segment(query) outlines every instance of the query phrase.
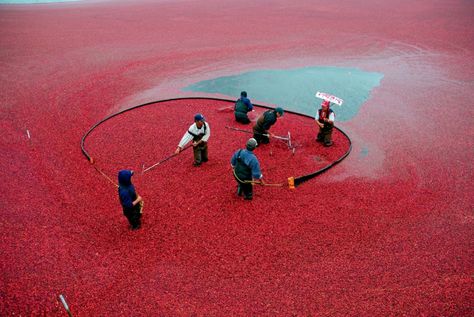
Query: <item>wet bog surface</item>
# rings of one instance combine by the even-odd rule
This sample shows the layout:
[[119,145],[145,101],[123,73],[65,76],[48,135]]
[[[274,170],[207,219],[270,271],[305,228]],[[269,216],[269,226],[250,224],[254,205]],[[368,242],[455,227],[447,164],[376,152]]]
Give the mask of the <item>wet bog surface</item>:
[[[5,176],[1,185],[0,315],[65,315],[57,296],[64,294],[74,316],[215,315],[219,316],[278,315],[382,315],[472,315],[473,233],[472,107],[473,87],[472,7],[469,3],[445,1],[360,2],[332,1],[243,1],[228,3],[217,1],[83,1],[42,5],[0,5],[0,97],[2,138],[0,144],[0,167]],[[317,105],[314,96],[320,85],[297,81],[315,69],[358,70],[363,74],[383,74],[362,93],[363,79],[332,86],[345,91],[358,88],[343,98],[357,110],[335,123],[351,137],[353,151],[341,164],[292,190],[281,187],[256,187],[254,201],[237,198],[229,161],[232,152],[243,145],[249,134],[225,128],[234,125],[228,102],[196,100],[176,101],[144,107],[110,119],[90,133],[85,144],[97,167],[114,181],[119,168],[135,169],[134,182],[145,201],[143,228],[136,232],[129,231],[117,197],[117,189],[86,160],[80,149],[81,137],[98,121],[120,110],[155,100],[183,97],[237,98],[239,91],[247,90],[251,99],[269,106],[297,107],[312,115]],[[315,143],[314,119],[287,113],[271,130],[282,137],[290,130],[296,154],[278,139],[257,150],[266,180],[279,183],[331,162],[347,150],[347,139],[335,132],[333,148],[326,149]],[[191,151],[186,151],[142,175],[139,171],[172,154],[196,112],[204,113],[211,127],[210,161],[194,169]],[[284,87],[292,87],[310,99],[292,100]],[[220,90],[190,88],[196,83],[217,83]],[[269,80],[245,81],[248,74],[264,74]],[[222,79],[237,79],[236,85],[221,85]],[[333,108],[341,117],[345,106]],[[292,77],[287,75],[290,70],[302,70]]]
[[[212,187],[228,187],[225,185],[234,182],[230,165],[230,158],[235,151],[245,147],[246,141],[253,136],[252,128],[257,118],[269,109],[256,106],[254,111],[248,114],[252,121],[248,126],[235,121],[233,111],[234,102],[208,99],[194,99],[190,98],[156,103],[128,111],[106,121],[94,129],[90,136],[86,139],[85,148],[94,161],[106,174],[114,174],[121,169],[143,170],[172,155],[183,135],[194,121],[194,114],[199,113],[203,114],[210,127],[212,137],[208,143],[210,159],[206,171],[207,177],[214,179],[219,183],[213,183]],[[286,112],[269,131],[276,136],[269,144],[262,144],[254,152],[259,159],[265,179],[270,182],[283,184],[287,187],[288,177],[298,177],[318,171],[343,156],[349,149],[349,139],[334,128],[333,147],[325,148],[322,143],[316,141],[317,126],[313,118]],[[193,157],[191,149],[143,175],[144,179],[163,172],[169,173],[166,182],[178,180],[177,188],[184,186],[195,186],[194,181],[184,184],[196,168],[192,167]],[[205,187],[205,181],[199,185]]]

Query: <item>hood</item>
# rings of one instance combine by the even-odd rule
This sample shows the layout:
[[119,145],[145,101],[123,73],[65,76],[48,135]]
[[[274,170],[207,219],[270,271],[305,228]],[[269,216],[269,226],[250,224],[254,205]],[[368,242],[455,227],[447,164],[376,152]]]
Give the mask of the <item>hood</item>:
[[120,170],[118,174],[118,179],[119,185],[124,186],[130,186],[131,184],[131,178],[133,174],[133,171],[127,170]]

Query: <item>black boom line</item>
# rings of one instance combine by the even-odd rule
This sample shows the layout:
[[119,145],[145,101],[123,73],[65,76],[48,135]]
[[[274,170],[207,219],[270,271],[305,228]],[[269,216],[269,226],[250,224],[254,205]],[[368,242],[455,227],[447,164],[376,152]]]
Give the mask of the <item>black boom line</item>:
[[[81,150],[84,155],[91,164],[94,164],[94,160],[85,147],[85,142],[90,133],[100,125],[110,119],[126,112],[142,107],[171,101],[190,100],[211,100],[235,103],[235,100],[219,98],[205,97],[183,97],[179,98],[173,98],[149,102],[128,108],[115,113],[108,116],[94,124],[83,136],[81,140]],[[296,186],[321,174],[342,161],[348,156],[352,149],[352,143],[348,135],[338,127],[333,126],[339,131],[349,140],[349,148],[340,158],[328,165],[318,170],[298,177],[294,177],[294,185]],[[289,110],[285,110],[285,112],[294,114],[310,118],[314,118],[308,115]],[[264,105],[254,104],[255,106],[268,109],[274,109]],[[95,165],[94,168],[103,174]]]

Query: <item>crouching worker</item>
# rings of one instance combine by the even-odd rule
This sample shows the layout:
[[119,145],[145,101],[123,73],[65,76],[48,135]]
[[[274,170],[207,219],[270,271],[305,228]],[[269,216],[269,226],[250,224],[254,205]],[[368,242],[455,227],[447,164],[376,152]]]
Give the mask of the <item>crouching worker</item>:
[[207,143],[210,136],[210,129],[209,125],[205,120],[202,114],[196,114],[194,117],[194,123],[190,126],[188,130],[183,136],[175,152],[177,154],[181,152],[184,147],[189,141],[193,140],[194,166],[200,166],[202,162],[208,162],[208,147]]
[[233,155],[231,159],[231,163],[233,170],[234,176],[237,182],[237,192],[238,196],[244,195],[244,199],[248,200],[252,200],[253,196],[253,183],[258,181],[262,184],[264,184],[259,162],[254,153],[253,152],[257,146],[257,142],[254,138],[250,138],[246,144],[246,149],[238,149]]
[[247,92],[242,90],[240,98],[236,101],[234,108],[234,113],[236,121],[241,123],[246,124],[250,123],[250,119],[248,117],[247,113],[253,110],[253,106],[251,102],[247,97]]
[[256,123],[253,128],[253,138],[260,144],[268,144],[270,140],[269,141],[269,136],[272,134],[268,131],[270,127],[276,123],[278,118],[282,117],[284,112],[281,107],[278,107],[273,110],[271,109],[266,111],[258,118]]
[[127,170],[121,170],[118,174],[118,180],[119,184],[118,191],[120,201],[123,208],[123,213],[128,220],[130,224],[132,230],[136,230],[140,228],[141,224],[142,209],[143,201],[141,197],[136,193],[134,186],[131,181],[131,178],[133,174],[133,171]]
[[321,107],[317,112],[315,120],[319,127],[319,131],[317,135],[317,142],[323,142],[324,146],[328,147],[333,145],[332,138],[333,126],[334,128],[335,115],[332,109],[330,109],[330,102],[326,100],[322,102]]

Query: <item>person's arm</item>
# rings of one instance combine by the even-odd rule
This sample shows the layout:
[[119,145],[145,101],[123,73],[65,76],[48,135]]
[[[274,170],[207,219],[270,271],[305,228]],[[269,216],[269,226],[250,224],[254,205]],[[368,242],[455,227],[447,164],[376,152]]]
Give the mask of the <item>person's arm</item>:
[[249,99],[247,98],[245,98],[245,104],[247,105],[248,111],[252,111],[253,109],[253,105]]
[[316,111],[315,122],[317,123],[320,128],[323,128],[324,127],[324,123],[319,122],[319,110]]
[[237,153],[239,152],[235,152],[232,157],[231,160],[231,165],[233,169],[235,168],[237,161],[236,163],[237,157]]
[[249,159],[248,166],[250,167],[252,175],[252,179],[255,181],[258,181],[263,184],[263,176],[261,172],[260,165],[256,157],[254,155]]
[[203,123],[206,125],[206,132],[204,136],[203,136],[201,140],[204,142],[208,142],[208,140],[210,136],[211,131],[210,128],[209,124],[206,122]]
[[124,207],[129,209],[133,207],[142,201],[142,197],[137,194],[134,195],[136,195],[136,199],[134,200],[132,200],[132,195],[130,194],[130,190],[126,189],[123,189],[119,191],[120,200],[123,206]]
[[334,112],[331,112],[329,116],[329,118],[325,118],[325,120],[324,121],[332,125],[333,123],[334,125],[335,117]]
[[176,154],[180,153],[182,149],[186,146],[187,143],[192,140],[193,136],[189,133],[187,132],[190,130],[193,132],[192,130],[194,126],[194,124],[189,127],[188,131],[186,131],[181,140],[176,150],[175,149],[175,154]]
[[259,177],[253,177],[253,182],[256,184],[264,185],[265,183],[263,179],[263,175],[261,173]]
[[122,206],[127,209],[131,209],[134,205],[130,195],[127,190],[122,189],[120,190],[119,191],[119,195]]
[[138,195],[137,196],[136,200],[135,200],[132,202],[133,206],[137,205],[138,203],[142,201],[142,197]]

